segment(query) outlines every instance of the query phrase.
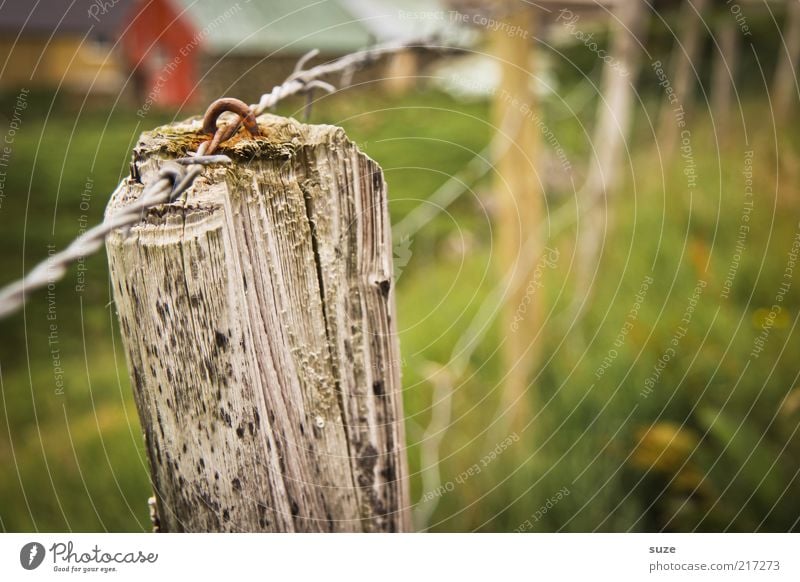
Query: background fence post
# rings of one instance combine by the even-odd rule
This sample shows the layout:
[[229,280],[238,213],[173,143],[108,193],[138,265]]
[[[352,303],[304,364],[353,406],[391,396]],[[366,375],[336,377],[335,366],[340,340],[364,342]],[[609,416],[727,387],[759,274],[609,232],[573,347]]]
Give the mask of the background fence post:
[[494,226],[498,257],[501,273],[509,273],[509,292],[504,298],[502,321],[502,353],[504,373],[502,404],[505,420],[514,431],[528,425],[535,406],[535,391],[531,385],[532,373],[538,365],[539,343],[542,321],[542,306],[539,298],[526,297],[529,283],[534,279],[535,264],[529,266],[524,260],[523,251],[530,237],[537,236],[542,214],[542,182],[535,166],[540,156],[539,129],[535,123],[539,118],[538,104],[531,87],[536,78],[533,67],[530,38],[535,37],[536,12],[523,6],[518,7],[507,1],[504,5],[511,11],[504,17],[503,26],[492,32],[492,51],[501,71],[501,80],[493,101],[493,121],[497,131],[494,138],[495,180],[497,218]]
[[[135,397],[146,441],[160,525],[162,531],[404,531],[410,528],[398,347],[395,332],[391,237],[384,180],[380,167],[358,150],[338,127],[305,125],[277,116],[262,116],[261,138],[233,137],[217,151],[233,158],[233,164],[208,167],[181,201],[153,209],[127,234],[117,231],[107,241],[112,285]],[[107,212],[134,199],[166,160],[194,151],[203,139],[199,121],[174,124],[143,134],[134,152],[131,177],[114,193]]]

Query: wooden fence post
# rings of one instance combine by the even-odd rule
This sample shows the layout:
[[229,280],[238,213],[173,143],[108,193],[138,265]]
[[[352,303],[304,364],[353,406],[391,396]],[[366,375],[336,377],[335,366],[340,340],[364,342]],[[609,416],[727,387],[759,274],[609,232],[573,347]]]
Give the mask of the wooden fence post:
[[[217,153],[229,155],[234,164],[207,167],[181,201],[151,209],[128,235],[116,231],[107,241],[112,285],[137,406],[146,441],[161,531],[408,531],[410,526],[398,348],[395,331],[391,238],[384,179],[380,167],[357,149],[340,128],[265,115],[259,118],[263,138],[235,137],[221,145]],[[132,178],[123,183],[111,199],[107,212],[136,198],[166,160],[194,151],[203,139],[199,121],[187,121],[144,132],[134,152]]]
[[797,99],[797,66],[800,59],[800,0],[790,0],[787,2],[784,31],[780,44],[776,67],[773,81],[772,98],[774,103],[773,116],[780,124],[791,113],[793,104]]
[[618,191],[626,155],[632,155],[628,142],[636,110],[636,84],[641,68],[643,37],[647,31],[651,8],[640,0],[621,0],[615,4],[610,20],[610,45],[608,53],[613,60],[604,66],[601,89],[592,141],[594,151],[585,182],[581,189],[579,202],[583,207],[578,238],[577,260],[575,270],[575,294],[571,304],[572,319],[588,307],[596,277],[603,241],[613,220],[613,201],[619,197]]

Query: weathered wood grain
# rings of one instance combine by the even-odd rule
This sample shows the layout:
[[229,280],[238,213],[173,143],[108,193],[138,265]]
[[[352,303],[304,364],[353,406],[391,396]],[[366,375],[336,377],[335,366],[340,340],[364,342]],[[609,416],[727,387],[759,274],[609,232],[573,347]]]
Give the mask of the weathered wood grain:
[[[235,160],[234,165],[208,167],[181,201],[150,210],[128,235],[117,231],[107,241],[112,284],[136,402],[145,435],[161,531],[404,531],[410,529],[398,348],[395,334],[391,239],[385,185],[380,167],[357,149],[339,127],[305,124],[274,116],[260,117],[262,137],[253,139],[241,132],[218,149]],[[136,198],[166,160],[193,152],[204,138],[197,119],[145,132],[135,149],[131,176],[112,196],[107,212]]]

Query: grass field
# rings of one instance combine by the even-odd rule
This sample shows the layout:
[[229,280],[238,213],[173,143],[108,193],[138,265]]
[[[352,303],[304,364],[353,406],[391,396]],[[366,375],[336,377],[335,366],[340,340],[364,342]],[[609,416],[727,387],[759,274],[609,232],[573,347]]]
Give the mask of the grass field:
[[[698,185],[690,190],[679,159],[664,171],[639,120],[626,181],[607,208],[608,228],[588,307],[574,318],[572,286],[577,228],[571,227],[546,242],[560,254],[537,297],[547,312],[541,365],[528,394],[536,414],[522,431],[505,430],[500,402],[503,371],[497,351],[507,333],[492,319],[462,374],[445,383],[431,381],[431,372],[447,365],[456,345],[480,318],[500,275],[491,250],[491,177],[482,179],[399,247],[397,297],[412,485],[419,527],[439,531],[781,530],[798,529],[800,456],[797,323],[800,288],[790,271],[792,244],[798,232],[797,137],[776,139],[769,127],[758,125],[759,108],[752,106],[748,150],[719,147],[707,121],[699,116],[692,127]],[[101,253],[73,270],[52,290],[38,293],[21,313],[0,323],[0,463],[6,468],[0,481],[0,527],[5,530],[148,531],[147,500],[150,494],[145,456],[109,293],[105,256]],[[0,214],[0,284],[15,278],[48,253],[48,244],[61,248],[85,227],[100,221],[110,192],[128,171],[129,151],[141,131],[170,119],[154,115],[140,121],[130,110],[81,109],[32,97],[13,143]],[[464,104],[437,93],[421,92],[394,99],[366,94],[331,101],[314,112],[313,121],[339,124],[386,171],[393,223],[399,222],[489,143],[488,104]],[[577,119],[564,119],[551,125],[573,160],[585,160],[586,148]],[[576,205],[571,192],[551,192],[547,198],[550,211]],[[747,210],[745,164],[752,149],[752,210]],[[440,411],[449,413],[445,431],[434,435],[425,430]],[[425,461],[435,450],[438,470]],[[760,336],[764,351],[751,355]]]

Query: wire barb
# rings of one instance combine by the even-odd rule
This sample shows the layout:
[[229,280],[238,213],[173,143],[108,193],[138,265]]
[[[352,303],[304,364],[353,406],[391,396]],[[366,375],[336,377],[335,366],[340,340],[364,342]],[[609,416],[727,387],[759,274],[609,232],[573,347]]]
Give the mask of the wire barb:
[[293,75],[297,75],[302,73],[303,69],[308,62],[319,54],[320,50],[315,48],[311,50],[301,57],[297,62],[295,66],[293,71]]
[[303,84],[299,91],[307,96],[303,111],[303,118],[306,123],[309,119],[314,101],[313,96],[315,88],[320,88],[330,94],[336,91],[335,86],[319,79],[310,77],[311,70],[308,71],[304,70],[305,65],[312,59],[319,54],[319,49],[313,49],[300,58],[296,64],[291,75],[287,78],[285,83],[297,81]]

